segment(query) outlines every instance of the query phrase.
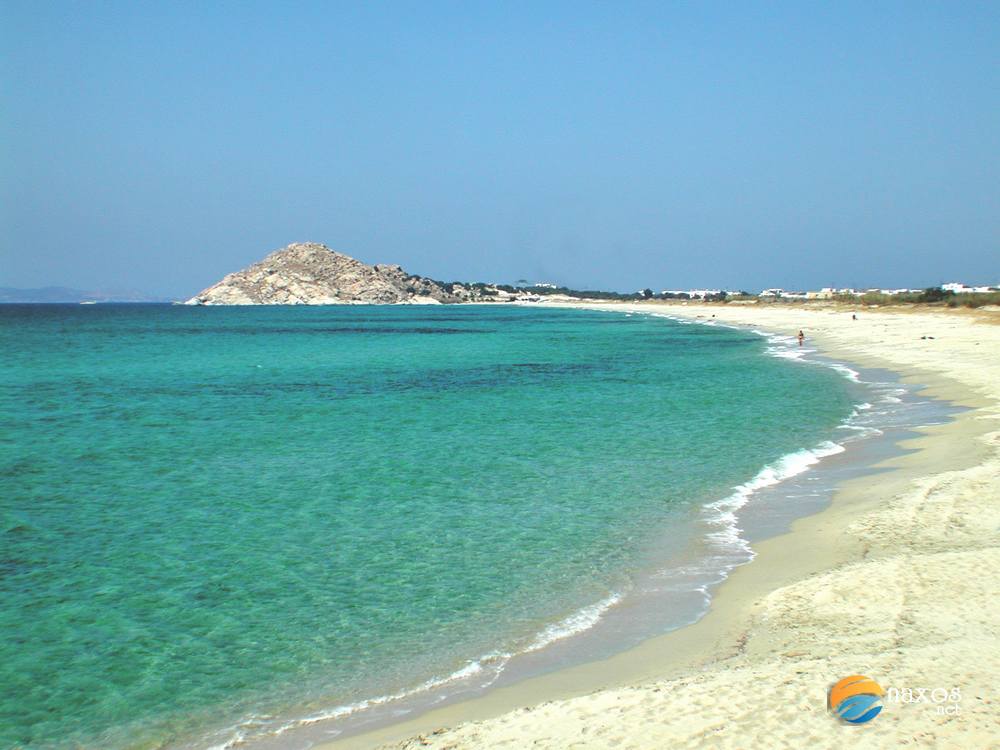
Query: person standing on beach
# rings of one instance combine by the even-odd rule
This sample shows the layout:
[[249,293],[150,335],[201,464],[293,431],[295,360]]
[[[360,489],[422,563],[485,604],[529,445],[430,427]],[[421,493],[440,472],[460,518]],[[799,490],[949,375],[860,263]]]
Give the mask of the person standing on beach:
[[805,336],[802,330],[800,330],[797,337],[798,339],[798,343],[800,347],[803,346],[803,341],[804,343]]

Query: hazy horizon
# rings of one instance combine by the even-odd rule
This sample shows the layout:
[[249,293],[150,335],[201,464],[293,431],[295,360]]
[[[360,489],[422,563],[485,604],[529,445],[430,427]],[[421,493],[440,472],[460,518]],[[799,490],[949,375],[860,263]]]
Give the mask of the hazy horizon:
[[129,288],[157,296],[186,297],[292,242],[313,240],[369,263],[398,263],[410,272],[438,279],[511,283],[521,278],[591,289],[895,287],[919,288],[951,281],[1000,283],[1000,7],[970,3],[809,5],[513,4],[494,9],[453,3],[375,6],[224,6],[6,2],[0,10],[0,104],[6,114],[0,126],[0,287]]

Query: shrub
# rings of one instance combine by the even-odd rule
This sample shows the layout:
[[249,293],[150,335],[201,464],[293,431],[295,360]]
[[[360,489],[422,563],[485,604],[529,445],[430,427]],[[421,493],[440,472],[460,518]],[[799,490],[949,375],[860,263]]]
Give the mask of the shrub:
[[945,290],[940,287],[928,287],[918,295],[916,301],[927,303],[940,302],[955,296],[954,292]]

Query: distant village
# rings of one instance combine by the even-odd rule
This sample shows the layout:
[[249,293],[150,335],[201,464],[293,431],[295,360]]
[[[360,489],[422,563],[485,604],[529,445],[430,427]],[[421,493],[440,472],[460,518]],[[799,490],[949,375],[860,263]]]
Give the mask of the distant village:
[[[576,290],[545,282],[530,283],[522,279],[515,286],[503,285],[475,285],[485,287],[484,294],[492,296],[495,301],[533,301],[567,299],[597,299],[640,300],[645,299],[719,301],[770,301],[857,300],[867,304],[884,303],[923,303],[963,301],[963,304],[995,304],[1000,301],[1000,285],[970,286],[960,282],[951,282],[924,289],[898,288],[867,288],[863,289],[827,287],[816,290],[802,291],[768,287],[758,293],[709,288],[665,289],[658,292],[646,287],[633,293],[624,293],[590,290]],[[975,295],[988,295],[978,299]]]
[[[880,295],[892,297],[923,294],[928,290],[903,288],[894,289],[872,288],[862,289],[825,287],[819,290],[805,291],[794,291],[777,288],[764,289],[757,296],[743,292],[735,293],[730,291],[714,289],[665,290],[660,293],[664,298],[716,299],[734,296],[754,296],[767,299],[808,300],[830,300],[842,297],[863,297],[867,295]],[[993,286],[976,286],[972,287],[960,282],[951,282],[936,287],[946,294],[983,294],[1000,292],[1000,284]]]

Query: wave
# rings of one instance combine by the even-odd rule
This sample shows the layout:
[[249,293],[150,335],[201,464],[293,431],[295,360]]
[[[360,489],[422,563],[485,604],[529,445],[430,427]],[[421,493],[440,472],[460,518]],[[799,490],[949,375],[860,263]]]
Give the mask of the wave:
[[[400,700],[458,681],[469,679],[484,671],[484,664],[489,662],[490,655],[477,660],[469,661],[462,667],[447,676],[432,678],[415,687],[346,704],[342,704],[310,715],[289,721],[277,726],[272,726],[273,721],[270,717],[253,715],[228,730],[234,733],[221,744],[211,746],[206,750],[232,750],[249,741],[267,736],[276,737],[294,729],[329,720],[339,719],[381,705]],[[511,655],[505,654],[504,661],[508,660]]]
[[559,622],[545,628],[521,653],[528,653],[540,650],[554,642],[583,632],[590,629],[596,625],[607,611],[621,601],[623,595],[619,593],[614,593],[603,600],[580,610]]
[[557,641],[577,635],[593,628],[609,610],[622,600],[623,594],[614,592],[606,598],[577,610],[565,618],[542,629],[526,645],[511,652],[501,651],[491,652],[469,661],[448,675],[431,678],[413,687],[391,693],[340,705],[277,725],[270,716],[253,715],[225,731],[232,733],[223,743],[210,746],[207,750],[234,750],[249,741],[258,740],[265,736],[276,737],[292,730],[325,721],[341,719],[365,710],[413,697],[452,684],[471,680],[480,675],[486,680],[475,686],[479,689],[487,688],[497,680],[508,662],[515,656],[539,651]]
[[740,547],[749,546],[742,537],[738,526],[736,512],[746,505],[754,494],[760,490],[780,483],[785,480],[803,473],[818,463],[824,458],[841,453],[846,450],[843,445],[830,441],[824,441],[814,448],[799,450],[788,454],[761,469],[751,480],[733,488],[732,494],[721,500],[709,503],[704,506],[708,516],[708,522],[723,528],[708,535],[710,540],[727,544],[734,544]]

